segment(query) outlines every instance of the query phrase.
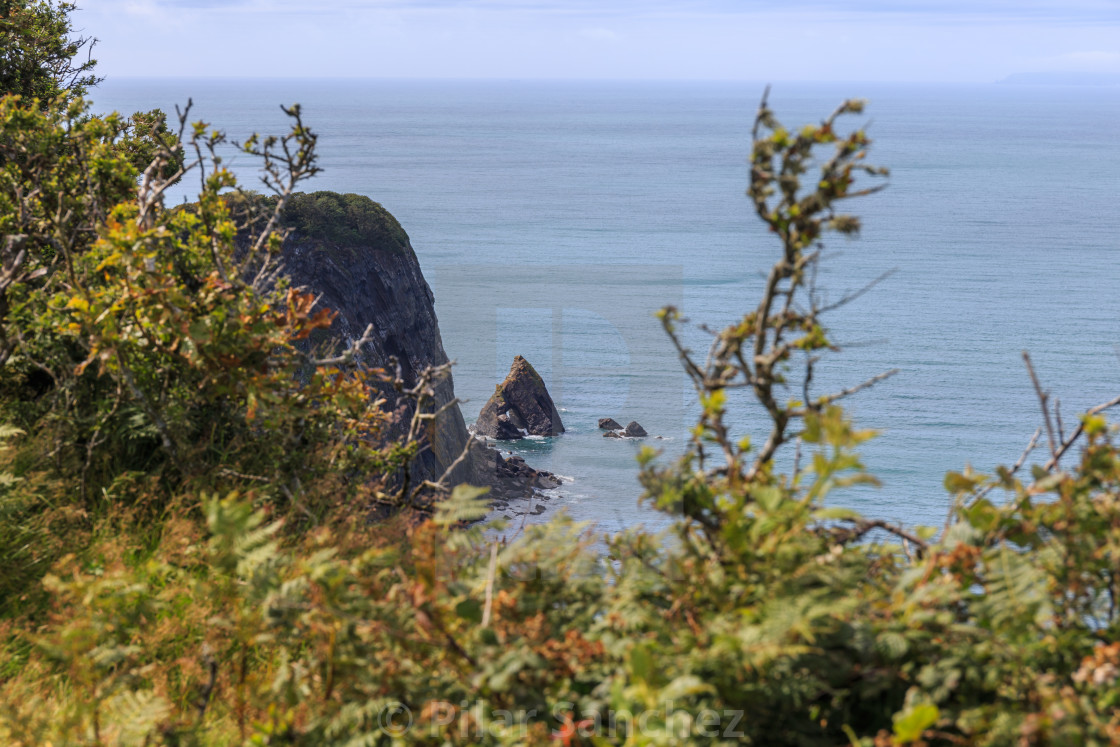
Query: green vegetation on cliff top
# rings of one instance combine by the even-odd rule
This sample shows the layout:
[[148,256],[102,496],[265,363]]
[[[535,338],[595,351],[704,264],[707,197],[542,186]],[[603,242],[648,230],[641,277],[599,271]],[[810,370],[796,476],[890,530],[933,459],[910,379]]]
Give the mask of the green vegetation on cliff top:
[[289,198],[282,214],[284,224],[299,236],[345,247],[372,245],[387,246],[396,251],[406,251],[409,241],[408,235],[398,221],[380,204],[365,196],[350,193],[342,194],[326,191],[309,193],[296,193]]

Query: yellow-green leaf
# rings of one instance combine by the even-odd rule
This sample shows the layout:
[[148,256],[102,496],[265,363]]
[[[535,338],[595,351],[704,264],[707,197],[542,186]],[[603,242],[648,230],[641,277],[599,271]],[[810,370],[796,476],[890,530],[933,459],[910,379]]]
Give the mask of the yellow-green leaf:
[[940,716],[938,707],[931,704],[921,704],[912,707],[901,713],[896,715],[894,719],[894,736],[899,742],[906,743],[917,741],[921,738],[924,731],[934,725]]

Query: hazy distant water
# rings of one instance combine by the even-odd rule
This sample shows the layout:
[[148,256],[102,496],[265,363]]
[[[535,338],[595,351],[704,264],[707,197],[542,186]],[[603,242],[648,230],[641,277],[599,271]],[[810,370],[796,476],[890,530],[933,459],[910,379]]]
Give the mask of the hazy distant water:
[[[98,108],[129,111],[196,100],[195,114],[241,138],[252,131],[279,132],[285,125],[277,104],[299,101],[320,138],[323,172],[308,188],[363,193],[384,204],[406,227],[433,290],[447,353],[459,361],[454,380],[470,423],[518,352],[539,368],[557,397],[568,432],[559,438],[519,442],[514,448],[535,465],[574,478],[551,503],[608,531],[640,521],[660,527],[665,519],[637,506],[635,444],[601,438],[596,418],[639,419],[669,456],[680,451],[692,416],[690,391],[651,312],[670,302],[694,321],[721,327],[752,307],[777,246],[751,215],[744,194],[750,123],[763,87],[752,84],[115,81],[94,92]],[[859,240],[833,239],[820,282],[833,299],[894,267],[898,271],[878,288],[830,318],[835,340],[848,347],[819,367],[815,392],[847,386],[890,367],[902,373],[849,402],[860,425],[884,432],[862,452],[884,487],[839,494],[833,499],[875,516],[940,525],[949,501],[941,486],[945,470],[1013,463],[1040,420],[1019,351],[1029,348],[1044,383],[1060,397],[1068,429],[1078,410],[1120,394],[1120,88],[850,85],[776,85],[770,101],[787,126],[818,120],[846,96],[868,97],[874,162],[893,169],[887,191],[849,205],[865,219]],[[743,429],[760,424],[755,411],[737,410]]]

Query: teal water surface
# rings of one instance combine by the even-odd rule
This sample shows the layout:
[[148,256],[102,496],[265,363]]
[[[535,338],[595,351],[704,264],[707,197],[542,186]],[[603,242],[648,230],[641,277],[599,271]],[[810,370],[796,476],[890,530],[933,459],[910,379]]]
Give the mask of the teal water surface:
[[[557,400],[568,431],[557,438],[521,441],[511,447],[534,465],[572,478],[549,501],[606,532],[639,523],[661,528],[667,519],[638,504],[634,442],[601,438],[595,420],[605,416],[642,422],[669,459],[683,447],[694,412],[691,391],[652,312],[666,304],[677,305],[693,322],[723,327],[753,306],[777,246],[752,216],[744,193],[751,122],[762,84],[680,83],[115,80],[94,91],[97,109],[173,108],[193,96],[196,115],[238,137],[285,128],[279,104],[298,101],[319,138],[323,172],[307,188],[363,193],[384,204],[407,229],[434,292],[446,351],[457,363],[454,380],[469,423],[520,352],[541,371]],[[843,349],[818,367],[815,392],[844,388],[891,367],[901,373],[848,402],[859,425],[883,431],[862,453],[884,485],[836,494],[832,501],[907,524],[941,524],[950,500],[941,486],[945,471],[1014,462],[1041,418],[1020,354],[1029,349],[1042,379],[1060,400],[1068,429],[1080,410],[1120,394],[1120,209],[1120,88],[782,84],[770,96],[779,118],[792,127],[820,119],[847,95],[870,99],[867,118],[874,162],[892,168],[887,190],[850,206],[865,219],[858,240],[831,239],[818,284],[833,300],[892,269],[889,279],[827,320]],[[736,402],[735,421],[762,439],[760,415],[745,402]],[[233,166],[252,187],[252,162],[237,156]],[[705,333],[692,330],[690,343],[701,349]]]

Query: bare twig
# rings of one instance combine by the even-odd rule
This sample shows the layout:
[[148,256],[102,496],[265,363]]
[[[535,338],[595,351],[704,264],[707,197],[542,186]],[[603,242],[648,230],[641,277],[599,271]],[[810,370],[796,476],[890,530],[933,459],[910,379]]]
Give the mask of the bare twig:
[[1043,415],[1046,430],[1049,444],[1050,453],[1055,457],[1058,452],[1058,448],[1052,424],[1048,406],[1048,393],[1043,390],[1037,377],[1028,352],[1024,350],[1022,356],[1026,366],[1037,395]]
[[0,270],[0,366],[5,365],[15,348],[15,343],[7,331],[7,317],[9,310],[8,290],[14,284],[29,279],[27,274],[23,272],[23,267],[28,255],[27,244],[27,236],[22,234],[13,234],[4,237]]
[[[177,105],[178,128],[174,141],[170,143],[159,133],[161,121],[153,130],[153,135],[159,147],[155,157],[143,173],[137,193],[137,203],[138,207],[137,226],[149,230],[154,224],[154,213],[161,206],[165,191],[190,170],[201,165],[200,160],[188,164],[182,159],[183,147],[183,139],[193,101],[189,98],[187,104],[181,110]],[[164,168],[172,163],[177,165],[176,171],[166,177],[163,173]]]
[[1059,442],[1065,442],[1064,427],[1061,416],[1060,407],[1060,398],[1055,397],[1054,406],[1054,412]]
[[897,525],[883,520],[855,519],[846,519],[842,521],[853,523],[852,527],[845,529],[838,529],[832,528],[827,530],[837,544],[846,544],[858,540],[872,530],[880,529],[896,536],[903,540],[913,544],[918,548],[917,555],[921,558],[928,549],[928,543],[913,533]]
[[834,303],[823,306],[819,309],[819,313],[823,313],[837,309],[850,303],[856,300],[896,273],[899,268],[891,268],[872,280],[856,291],[845,295],[839,300]]
[[[1008,475],[1014,475],[1021,469],[1030,453],[1032,453],[1037,446],[1043,429],[1039,426],[1035,431],[1024,450],[1009,471]],[[991,483],[972,495],[968,502],[972,503],[986,496],[995,487],[995,483]]]
[[366,328],[361,337],[353,342],[339,355],[328,358],[317,359],[308,357],[307,362],[317,367],[333,367],[351,364],[364,347],[375,339],[374,326],[371,322]]
[[498,550],[498,542],[492,543],[488,569],[486,586],[485,591],[485,601],[481,627],[485,628],[489,626],[492,611],[493,591],[497,562]]
[[198,722],[201,723],[212,697],[216,685],[218,665],[216,660],[209,652],[205,652],[203,659],[203,663],[208,672],[208,682],[201,688],[195,703],[196,717]]
[[791,480],[796,480],[800,469],[800,464],[802,449],[802,438],[799,434],[795,441],[795,449],[793,465],[791,475]]
[[436,483],[439,487],[443,488],[447,487],[445,481],[450,477],[458,466],[464,462],[469,455],[473,444],[473,437],[469,434],[460,453],[457,457],[445,470]]
[[848,388],[834,394],[824,395],[817,399],[816,403],[816,407],[820,407],[855,394],[895,375],[901,371],[896,368],[883,372],[872,377],[857,385]]
[[261,482],[270,482],[270,479],[266,477],[239,472],[229,468],[222,468],[218,470],[219,474],[246,480]]
[[[260,260],[260,266],[251,284],[253,288],[260,290],[269,284],[275,259],[270,237],[277,234],[283,241],[289,232],[279,230],[283,212],[297,185],[319,173],[316,150],[317,136],[303,123],[301,106],[296,105],[280,108],[294,122],[290,133],[282,138],[267,138],[261,143],[256,135],[237,145],[244,152],[262,159],[263,173],[261,180],[265,187],[275,195],[276,201],[263,227],[252,242],[243,262],[243,272]],[[264,257],[258,260],[263,251]]]
[[802,401],[805,408],[810,409],[817,409],[811,402],[810,393],[810,389],[813,376],[815,363],[819,360],[819,356],[809,356],[806,362],[806,369],[802,384],[802,391],[803,397]]
[[175,466],[181,470],[178,446],[171,433],[170,429],[159,410],[153,404],[148,396],[138,385],[130,368],[124,360],[118,356],[117,361],[125,383],[152,423],[160,434],[162,446]]

